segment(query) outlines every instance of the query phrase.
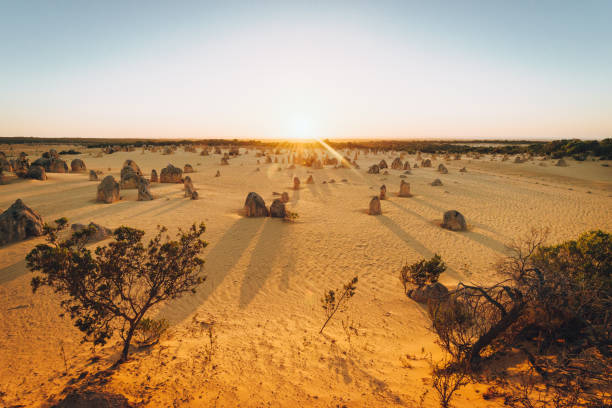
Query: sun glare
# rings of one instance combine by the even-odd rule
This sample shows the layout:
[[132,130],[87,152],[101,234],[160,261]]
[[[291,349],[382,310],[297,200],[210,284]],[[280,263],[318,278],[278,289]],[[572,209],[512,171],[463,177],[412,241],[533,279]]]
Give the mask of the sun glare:
[[297,114],[292,116],[288,122],[288,131],[285,138],[292,140],[312,140],[317,138],[316,130],[312,119],[305,115]]

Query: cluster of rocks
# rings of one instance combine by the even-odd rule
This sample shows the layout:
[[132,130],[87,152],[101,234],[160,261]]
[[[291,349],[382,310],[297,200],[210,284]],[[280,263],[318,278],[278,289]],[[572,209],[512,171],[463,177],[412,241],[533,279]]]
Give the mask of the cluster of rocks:
[[247,196],[244,206],[245,215],[248,217],[265,217],[269,216],[275,218],[285,218],[287,211],[284,204],[288,201],[288,196],[287,192],[282,194],[281,198],[273,200],[273,201],[269,209],[267,208],[264,200],[260,195],[255,192],[250,192]]
[[190,176],[186,176],[184,180],[184,185],[185,197],[188,197],[194,200],[198,199],[199,197],[198,193],[194,186]]

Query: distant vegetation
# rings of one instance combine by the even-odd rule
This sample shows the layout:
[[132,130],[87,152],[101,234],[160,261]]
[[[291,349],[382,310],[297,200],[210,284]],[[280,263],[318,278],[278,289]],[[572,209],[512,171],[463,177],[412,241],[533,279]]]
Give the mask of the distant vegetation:
[[[385,151],[396,150],[412,153],[419,151],[426,153],[461,153],[476,152],[482,154],[522,154],[547,155],[553,158],[572,157],[578,160],[585,160],[589,155],[607,160],[612,160],[612,139],[608,138],[600,141],[573,139],[539,142],[520,140],[471,140],[441,141],[413,140],[380,140],[358,141],[324,140],[329,145],[335,149],[349,149],[362,148],[377,149]],[[284,141],[233,139],[203,139],[199,140],[175,139],[108,139],[80,138],[43,138],[21,137],[0,138],[1,142],[9,144],[70,144],[81,145],[87,148],[102,148],[108,146],[131,146],[140,147],[146,145],[158,146],[177,145],[238,146],[273,147],[290,147],[296,145],[296,142]],[[301,143],[305,148],[321,146],[318,142]],[[69,150],[66,154],[73,154]]]

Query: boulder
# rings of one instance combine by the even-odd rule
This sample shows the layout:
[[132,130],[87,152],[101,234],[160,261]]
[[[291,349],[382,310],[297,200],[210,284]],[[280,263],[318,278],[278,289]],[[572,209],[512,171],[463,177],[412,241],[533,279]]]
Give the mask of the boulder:
[[284,203],[290,202],[289,201],[289,196],[287,192],[283,192],[281,195],[281,196],[280,200]]
[[128,167],[132,169],[133,171],[139,175],[143,174],[142,173],[138,165],[132,160],[129,159],[125,161],[122,167],[122,169]]
[[421,167],[426,168],[431,167],[432,165],[432,163],[430,159],[423,159],[421,163]]
[[27,238],[42,235],[44,223],[42,217],[35,211],[23,203],[22,199],[17,199],[9,208],[0,215],[0,245],[4,245],[9,243],[21,241]]
[[244,206],[245,213],[247,217],[264,217],[269,215],[268,209],[266,207],[265,202],[262,197],[258,194],[254,192],[250,192],[247,196]]
[[452,210],[444,212],[443,219],[442,227],[454,231],[462,231],[467,229],[467,225],[464,216],[456,210]]
[[155,169],[154,168],[151,172],[150,182],[152,183],[156,183],[159,182],[158,174],[157,173]]
[[410,170],[411,168],[410,164],[408,160],[407,159],[404,163],[403,170]]
[[50,158],[48,164],[48,168],[46,168],[46,171],[52,173],[68,173],[68,166],[64,160],[57,158]]
[[286,214],[285,203],[280,199],[275,199],[270,207],[270,215],[271,217],[280,218],[285,218]]
[[384,159],[380,161],[378,165],[379,169],[383,169],[388,168],[388,166],[385,160]]
[[401,180],[399,194],[400,197],[411,197],[410,188],[410,184],[406,182],[403,180]]
[[185,197],[190,197],[192,196],[195,189],[193,185],[193,183],[190,177],[191,176],[186,176],[184,180],[184,185]]
[[380,200],[385,200],[386,198],[386,185],[383,184],[380,188],[380,194],[379,196]]
[[219,170],[218,169],[215,175],[215,177],[220,177],[221,175]]
[[72,160],[71,165],[71,171],[74,172],[86,172],[86,166],[83,160],[77,158],[77,159]]
[[294,190],[298,190],[300,187],[300,179],[298,177],[294,177],[293,180],[293,186]]
[[97,187],[97,201],[107,203],[111,203],[120,200],[120,185],[116,181],[112,175],[107,175]]
[[368,169],[368,174],[379,174],[380,170],[379,166],[375,164]]
[[559,159],[555,165],[556,166],[563,167],[567,167],[568,165],[564,159],[562,158],[560,159]]
[[138,188],[140,177],[141,179],[141,174],[136,172],[130,167],[125,167],[121,169],[120,179],[121,189],[134,189]]
[[195,200],[199,199],[199,195],[197,191],[195,189],[194,192],[193,190],[190,198],[191,200]]
[[112,236],[113,232],[112,230],[108,228],[92,222],[87,225],[76,223],[71,225],[71,229],[76,232],[79,232],[89,228],[92,230],[91,235],[89,235],[87,241],[92,242],[100,241],[108,238]]
[[306,184],[314,184],[313,176],[311,175],[309,175],[308,180],[307,178]]
[[89,173],[89,180],[92,181],[98,181],[98,175],[94,170],[90,170]]
[[460,169],[459,172],[464,172],[462,173],[467,172],[467,170],[464,166],[463,168]]
[[436,179],[430,184],[433,186],[441,186],[443,185],[440,179]]
[[45,167],[43,167],[39,165],[31,165],[27,171],[24,176],[25,178],[41,180],[47,180],[46,172],[44,168]]
[[430,302],[441,302],[447,299],[449,295],[449,291],[445,286],[438,282],[432,284],[423,286],[409,291],[408,295],[410,298],[418,303],[422,303],[427,304]]
[[403,163],[401,159],[401,158],[397,157],[399,158],[394,159],[391,165],[391,168],[395,170],[402,170],[403,168]]
[[193,167],[189,164],[185,164],[184,169],[184,173],[193,173],[194,171]]
[[165,168],[161,170],[160,179],[160,183],[182,183],[182,177],[183,173],[181,169],[173,166],[172,164],[168,164]]
[[440,163],[438,167],[438,172],[442,174],[448,174],[448,170],[445,166],[444,164]]
[[382,214],[380,200],[378,196],[374,196],[370,201],[368,214],[371,215],[380,215]]
[[137,200],[140,201],[148,201],[153,200],[153,197],[150,191],[150,183],[145,177],[141,176],[140,175],[138,182],[138,196]]

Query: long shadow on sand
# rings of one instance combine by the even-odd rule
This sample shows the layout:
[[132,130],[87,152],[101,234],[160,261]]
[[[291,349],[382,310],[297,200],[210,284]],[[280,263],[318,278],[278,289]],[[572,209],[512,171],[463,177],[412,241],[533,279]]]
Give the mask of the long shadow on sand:
[[27,273],[28,271],[25,259],[16,263],[4,268],[0,270],[0,285],[4,284],[13,280]]
[[[422,243],[411,236],[394,222],[393,220],[383,215],[375,216],[375,217],[381,224],[387,228],[392,232],[399,238],[406,242],[413,249],[425,258],[430,258],[436,254],[422,244]],[[461,276],[453,269],[447,266],[448,275],[456,279],[460,280]]]
[[274,219],[266,219],[264,226],[256,245],[251,255],[249,264],[242,282],[239,305],[240,309],[246,307],[263,287],[267,281],[281,251],[282,242],[288,226],[280,220]]
[[[486,247],[504,255],[508,253],[508,247],[503,243],[494,239],[479,233],[472,231],[462,231],[460,232],[455,232]],[[392,201],[389,200],[385,201],[422,220],[428,223],[431,223],[431,221],[417,213],[407,208]]]
[[205,262],[202,273],[206,278],[205,282],[198,288],[195,294],[186,296],[168,303],[161,308],[158,315],[167,319],[173,324],[181,322],[191,314],[214,293],[234,267],[261,227],[263,222],[269,221],[269,219],[253,218],[239,218],[226,232],[204,257]]

